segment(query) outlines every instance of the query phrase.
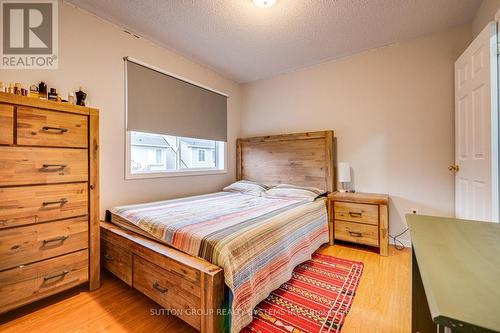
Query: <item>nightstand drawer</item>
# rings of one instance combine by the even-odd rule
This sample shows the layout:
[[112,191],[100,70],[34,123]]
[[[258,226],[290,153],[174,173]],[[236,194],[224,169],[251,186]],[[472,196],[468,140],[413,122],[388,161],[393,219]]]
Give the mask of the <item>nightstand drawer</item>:
[[364,224],[336,220],[334,221],[335,235],[335,239],[358,243],[373,246],[379,246],[379,230],[377,226],[368,225]]
[[345,202],[335,201],[334,204],[334,218],[337,220],[351,221],[353,222],[369,224],[376,226],[378,226],[379,222],[379,211],[378,205]]

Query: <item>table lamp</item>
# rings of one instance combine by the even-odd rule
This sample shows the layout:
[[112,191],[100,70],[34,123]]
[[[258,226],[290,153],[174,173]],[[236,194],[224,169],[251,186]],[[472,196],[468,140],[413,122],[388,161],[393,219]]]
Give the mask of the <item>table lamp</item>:
[[350,183],[351,181],[351,174],[350,167],[349,163],[345,162],[339,162],[338,165],[337,169],[338,173],[338,181],[339,181],[341,185],[340,192],[348,192],[348,188],[346,188],[346,184],[344,183]]

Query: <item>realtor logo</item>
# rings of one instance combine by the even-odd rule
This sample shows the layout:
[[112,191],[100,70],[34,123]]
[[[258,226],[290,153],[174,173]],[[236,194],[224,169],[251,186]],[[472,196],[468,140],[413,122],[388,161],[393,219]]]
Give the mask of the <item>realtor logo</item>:
[[0,68],[9,69],[56,69],[58,64],[58,19],[57,0],[24,1],[0,0],[1,34],[1,61]]

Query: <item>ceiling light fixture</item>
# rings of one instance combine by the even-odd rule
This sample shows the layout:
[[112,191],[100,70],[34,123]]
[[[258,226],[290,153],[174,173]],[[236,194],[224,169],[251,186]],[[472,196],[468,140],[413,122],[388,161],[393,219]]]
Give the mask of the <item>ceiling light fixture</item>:
[[264,8],[273,6],[276,2],[278,0],[253,0],[254,4],[260,7],[262,7]]

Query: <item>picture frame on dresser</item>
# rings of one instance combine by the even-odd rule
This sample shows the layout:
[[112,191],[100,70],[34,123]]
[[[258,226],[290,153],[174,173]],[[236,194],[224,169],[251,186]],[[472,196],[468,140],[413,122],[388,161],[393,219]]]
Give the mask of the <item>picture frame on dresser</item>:
[[67,103],[44,100],[0,92],[0,203],[0,290],[0,314],[87,282],[90,289],[94,290],[100,287],[99,164],[99,109],[78,106]]

